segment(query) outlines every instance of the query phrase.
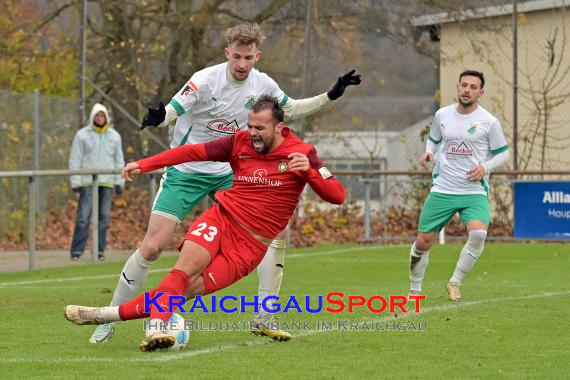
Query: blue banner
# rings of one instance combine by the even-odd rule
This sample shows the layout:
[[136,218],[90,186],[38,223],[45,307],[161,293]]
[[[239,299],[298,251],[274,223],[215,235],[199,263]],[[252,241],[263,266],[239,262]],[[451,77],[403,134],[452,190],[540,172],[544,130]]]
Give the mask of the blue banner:
[[570,182],[516,182],[514,185],[514,238],[561,239],[570,239]]

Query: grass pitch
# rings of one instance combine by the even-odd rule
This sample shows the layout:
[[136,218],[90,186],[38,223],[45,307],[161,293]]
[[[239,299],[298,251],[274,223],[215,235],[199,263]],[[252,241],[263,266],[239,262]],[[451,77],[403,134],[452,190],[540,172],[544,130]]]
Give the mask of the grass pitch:
[[[26,272],[0,274],[0,319],[2,335],[0,342],[0,363],[2,378],[127,378],[131,379],[182,378],[430,378],[568,378],[570,349],[570,246],[562,244],[516,244],[488,243],[484,253],[462,288],[464,300],[458,303],[447,302],[444,288],[454,268],[461,245],[455,244],[434,247],[424,285],[425,300],[421,314],[374,314],[361,306],[353,312],[308,314],[289,313],[280,317],[281,322],[308,323],[312,330],[291,331],[295,337],[291,342],[278,343],[240,331],[195,331],[186,350],[181,352],[140,353],[137,347],[143,336],[142,320],[120,323],[111,343],[94,346],[88,342],[94,326],[75,326],[63,318],[63,307],[68,304],[107,305],[123,263],[88,264]],[[407,269],[408,246],[342,246],[288,250],[281,296],[325,295],[330,292],[369,296],[406,295],[409,285]],[[389,322],[420,323],[426,331],[315,331],[316,323],[331,323],[336,327],[338,320],[354,322]],[[199,313],[183,317],[198,322],[248,322],[252,314]],[[254,274],[219,294],[246,295],[250,301],[257,290],[257,278]],[[147,280],[147,289],[156,286],[174,262],[173,256],[158,260]]]

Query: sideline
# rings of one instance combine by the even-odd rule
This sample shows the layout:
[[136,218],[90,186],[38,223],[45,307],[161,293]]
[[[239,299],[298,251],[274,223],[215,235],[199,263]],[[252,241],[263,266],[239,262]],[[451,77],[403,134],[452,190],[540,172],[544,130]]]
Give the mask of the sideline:
[[[120,275],[116,273],[115,274],[83,276],[79,277],[71,277],[55,278],[40,280],[17,281],[11,282],[0,282],[0,287],[30,285],[56,283],[72,281],[78,281],[113,278],[114,279],[118,278]],[[377,246],[372,245],[368,246],[355,247],[332,250],[323,250],[312,252],[286,255],[287,260],[291,259],[318,256],[331,255],[342,253],[363,251],[373,249],[378,250],[399,247],[396,245],[387,245]],[[161,273],[170,271],[172,268],[164,268],[162,269],[154,269],[149,271],[149,273]]]

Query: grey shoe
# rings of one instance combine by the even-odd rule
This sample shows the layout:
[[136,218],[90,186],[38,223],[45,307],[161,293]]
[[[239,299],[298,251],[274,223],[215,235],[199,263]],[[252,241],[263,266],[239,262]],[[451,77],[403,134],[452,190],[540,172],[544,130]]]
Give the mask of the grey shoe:
[[294,337],[288,332],[280,329],[280,326],[274,313],[269,313],[262,311],[258,312],[260,313],[254,314],[253,320],[250,324],[250,330],[252,334],[259,336],[266,336],[274,340],[279,341],[289,341]]
[[64,314],[66,319],[71,322],[80,325],[91,325],[95,324],[97,325],[107,323],[100,316],[101,307],[92,307],[73,305],[67,305],[64,310]]
[[115,329],[115,323],[107,323],[97,326],[88,342],[95,344],[105,343],[109,342],[114,333]]
[[449,282],[446,287],[446,290],[448,295],[448,299],[451,301],[458,302],[462,300],[462,297],[460,289],[461,284],[456,284]]

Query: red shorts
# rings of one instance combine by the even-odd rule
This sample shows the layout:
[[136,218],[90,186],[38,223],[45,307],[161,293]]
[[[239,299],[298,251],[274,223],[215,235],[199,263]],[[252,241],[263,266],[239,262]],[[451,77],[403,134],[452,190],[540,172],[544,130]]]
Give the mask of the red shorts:
[[207,295],[229,286],[252,272],[262,260],[268,248],[256,239],[239,225],[235,219],[219,204],[215,205],[200,215],[189,228],[183,240],[178,246],[178,250],[182,249],[185,240],[189,240],[194,242],[206,249],[213,259],[203,272],[203,278]]

